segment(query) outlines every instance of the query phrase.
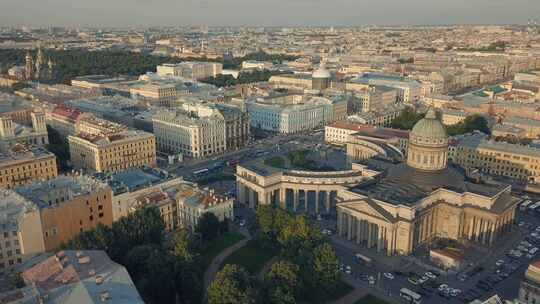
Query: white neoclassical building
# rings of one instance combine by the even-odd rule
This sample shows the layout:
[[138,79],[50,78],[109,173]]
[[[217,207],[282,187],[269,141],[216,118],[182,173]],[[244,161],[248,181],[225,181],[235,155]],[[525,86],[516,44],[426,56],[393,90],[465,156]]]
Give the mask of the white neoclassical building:
[[345,99],[341,98],[328,99],[324,97],[306,96],[295,94],[289,94],[278,96],[262,97],[247,101],[246,106],[249,116],[251,126],[257,128],[264,130],[288,134],[311,130],[317,128],[321,128],[330,123],[336,121],[345,120],[347,113],[347,103]]
[[436,117],[434,110],[430,109],[423,120],[417,123],[410,133],[407,157],[407,161],[402,163],[366,160],[361,164],[352,164],[351,171],[329,172],[294,171],[271,168],[260,163],[239,165],[237,171],[238,201],[254,207],[260,204],[274,204],[295,212],[319,213],[328,212],[337,214],[338,235],[358,244],[394,255],[408,255],[419,246],[428,245],[437,238],[450,239],[465,243],[474,243],[489,247],[503,234],[510,231],[519,199],[512,196],[510,186],[494,186],[469,181],[459,169],[448,166],[448,137],[442,124]]

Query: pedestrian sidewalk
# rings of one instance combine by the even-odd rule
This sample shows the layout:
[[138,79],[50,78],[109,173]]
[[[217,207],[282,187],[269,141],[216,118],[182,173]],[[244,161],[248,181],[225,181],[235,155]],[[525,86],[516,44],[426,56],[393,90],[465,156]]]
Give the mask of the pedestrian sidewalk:
[[[210,284],[211,284],[217,273],[220,269],[222,264],[225,259],[239,249],[243,247],[252,239],[251,236],[247,236],[246,238],[225,249],[218,255],[213,259],[210,265],[205,272],[204,277],[204,285],[205,293]],[[241,233],[245,235],[245,233]]]

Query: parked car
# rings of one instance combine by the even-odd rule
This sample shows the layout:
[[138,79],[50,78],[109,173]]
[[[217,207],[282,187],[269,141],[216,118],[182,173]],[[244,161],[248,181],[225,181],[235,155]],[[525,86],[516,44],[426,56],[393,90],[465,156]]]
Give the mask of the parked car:
[[426,272],[424,275],[429,278],[432,279],[438,278],[437,277],[434,273],[430,272]]
[[388,279],[391,280],[395,279],[394,278],[394,275],[391,273],[385,272],[387,273],[383,273],[383,276]]

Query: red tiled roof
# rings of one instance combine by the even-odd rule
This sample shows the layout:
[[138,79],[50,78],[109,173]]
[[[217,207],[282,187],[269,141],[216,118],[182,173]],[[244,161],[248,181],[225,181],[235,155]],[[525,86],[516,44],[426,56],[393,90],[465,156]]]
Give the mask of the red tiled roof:
[[58,106],[53,110],[52,114],[58,116],[64,117],[64,118],[73,122],[75,122],[83,112],[70,108],[63,106]]

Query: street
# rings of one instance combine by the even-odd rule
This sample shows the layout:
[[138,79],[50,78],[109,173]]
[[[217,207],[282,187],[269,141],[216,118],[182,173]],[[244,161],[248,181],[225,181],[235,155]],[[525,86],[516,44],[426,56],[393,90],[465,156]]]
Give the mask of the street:
[[[434,269],[425,258],[414,255],[410,257],[388,257],[369,249],[364,248],[335,235],[329,236],[341,263],[345,270],[349,265],[352,273],[348,274],[344,271],[343,275],[351,277],[356,287],[364,287],[369,288],[370,292],[398,303],[406,303],[399,295],[400,288],[407,288],[420,294],[424,303],[468,303],[475,299],[485,299],[496,293],[504,299],[515,299],[518,295],[519,287],[529,264],[535,261],[537,254],[528,258],[525,254],[520,258],[511,258],[506,255],[510,250],[515,249],[527,238],[531,241],[531,247],[540,246],[540,241],[532,242],[530,235],[540,224],[540,219],[537,213],[526,212],[519,212],[517,222],[520,226],[516,225],[514,231],[494,245],[491,250],[485,250],[483,255],[479,256],[476,261],[457,273],[448,275]],[[423,284],[414,285],[407,279],[415,273],[419,278],[429,271],[439,276],[435,279],[430,278]],[[441,296],[438,288],[442,283],[451,288],[460,290],[459,295],[453,297],[448,295]],[[369,264],[356,257],[357,252],[369,257],[374,261]],[[490,282],[488,288],[481,284],[482,288],[477,287],[479,281]],[[322,227],[333,227],[327,220],[326,222],[320,222]],[[383,273],[391,273],[394,278],[386,278]],[[462,279],[466,273],[475,273],[469,277]],[[496,264],[500,260],[504,262],[499,268]],[[370,276],[374,279],[374,284],[369,284]],[[495,275],[498,268],[500,275]],[[509,276],[505,278],[501,277],[507,274]]]

